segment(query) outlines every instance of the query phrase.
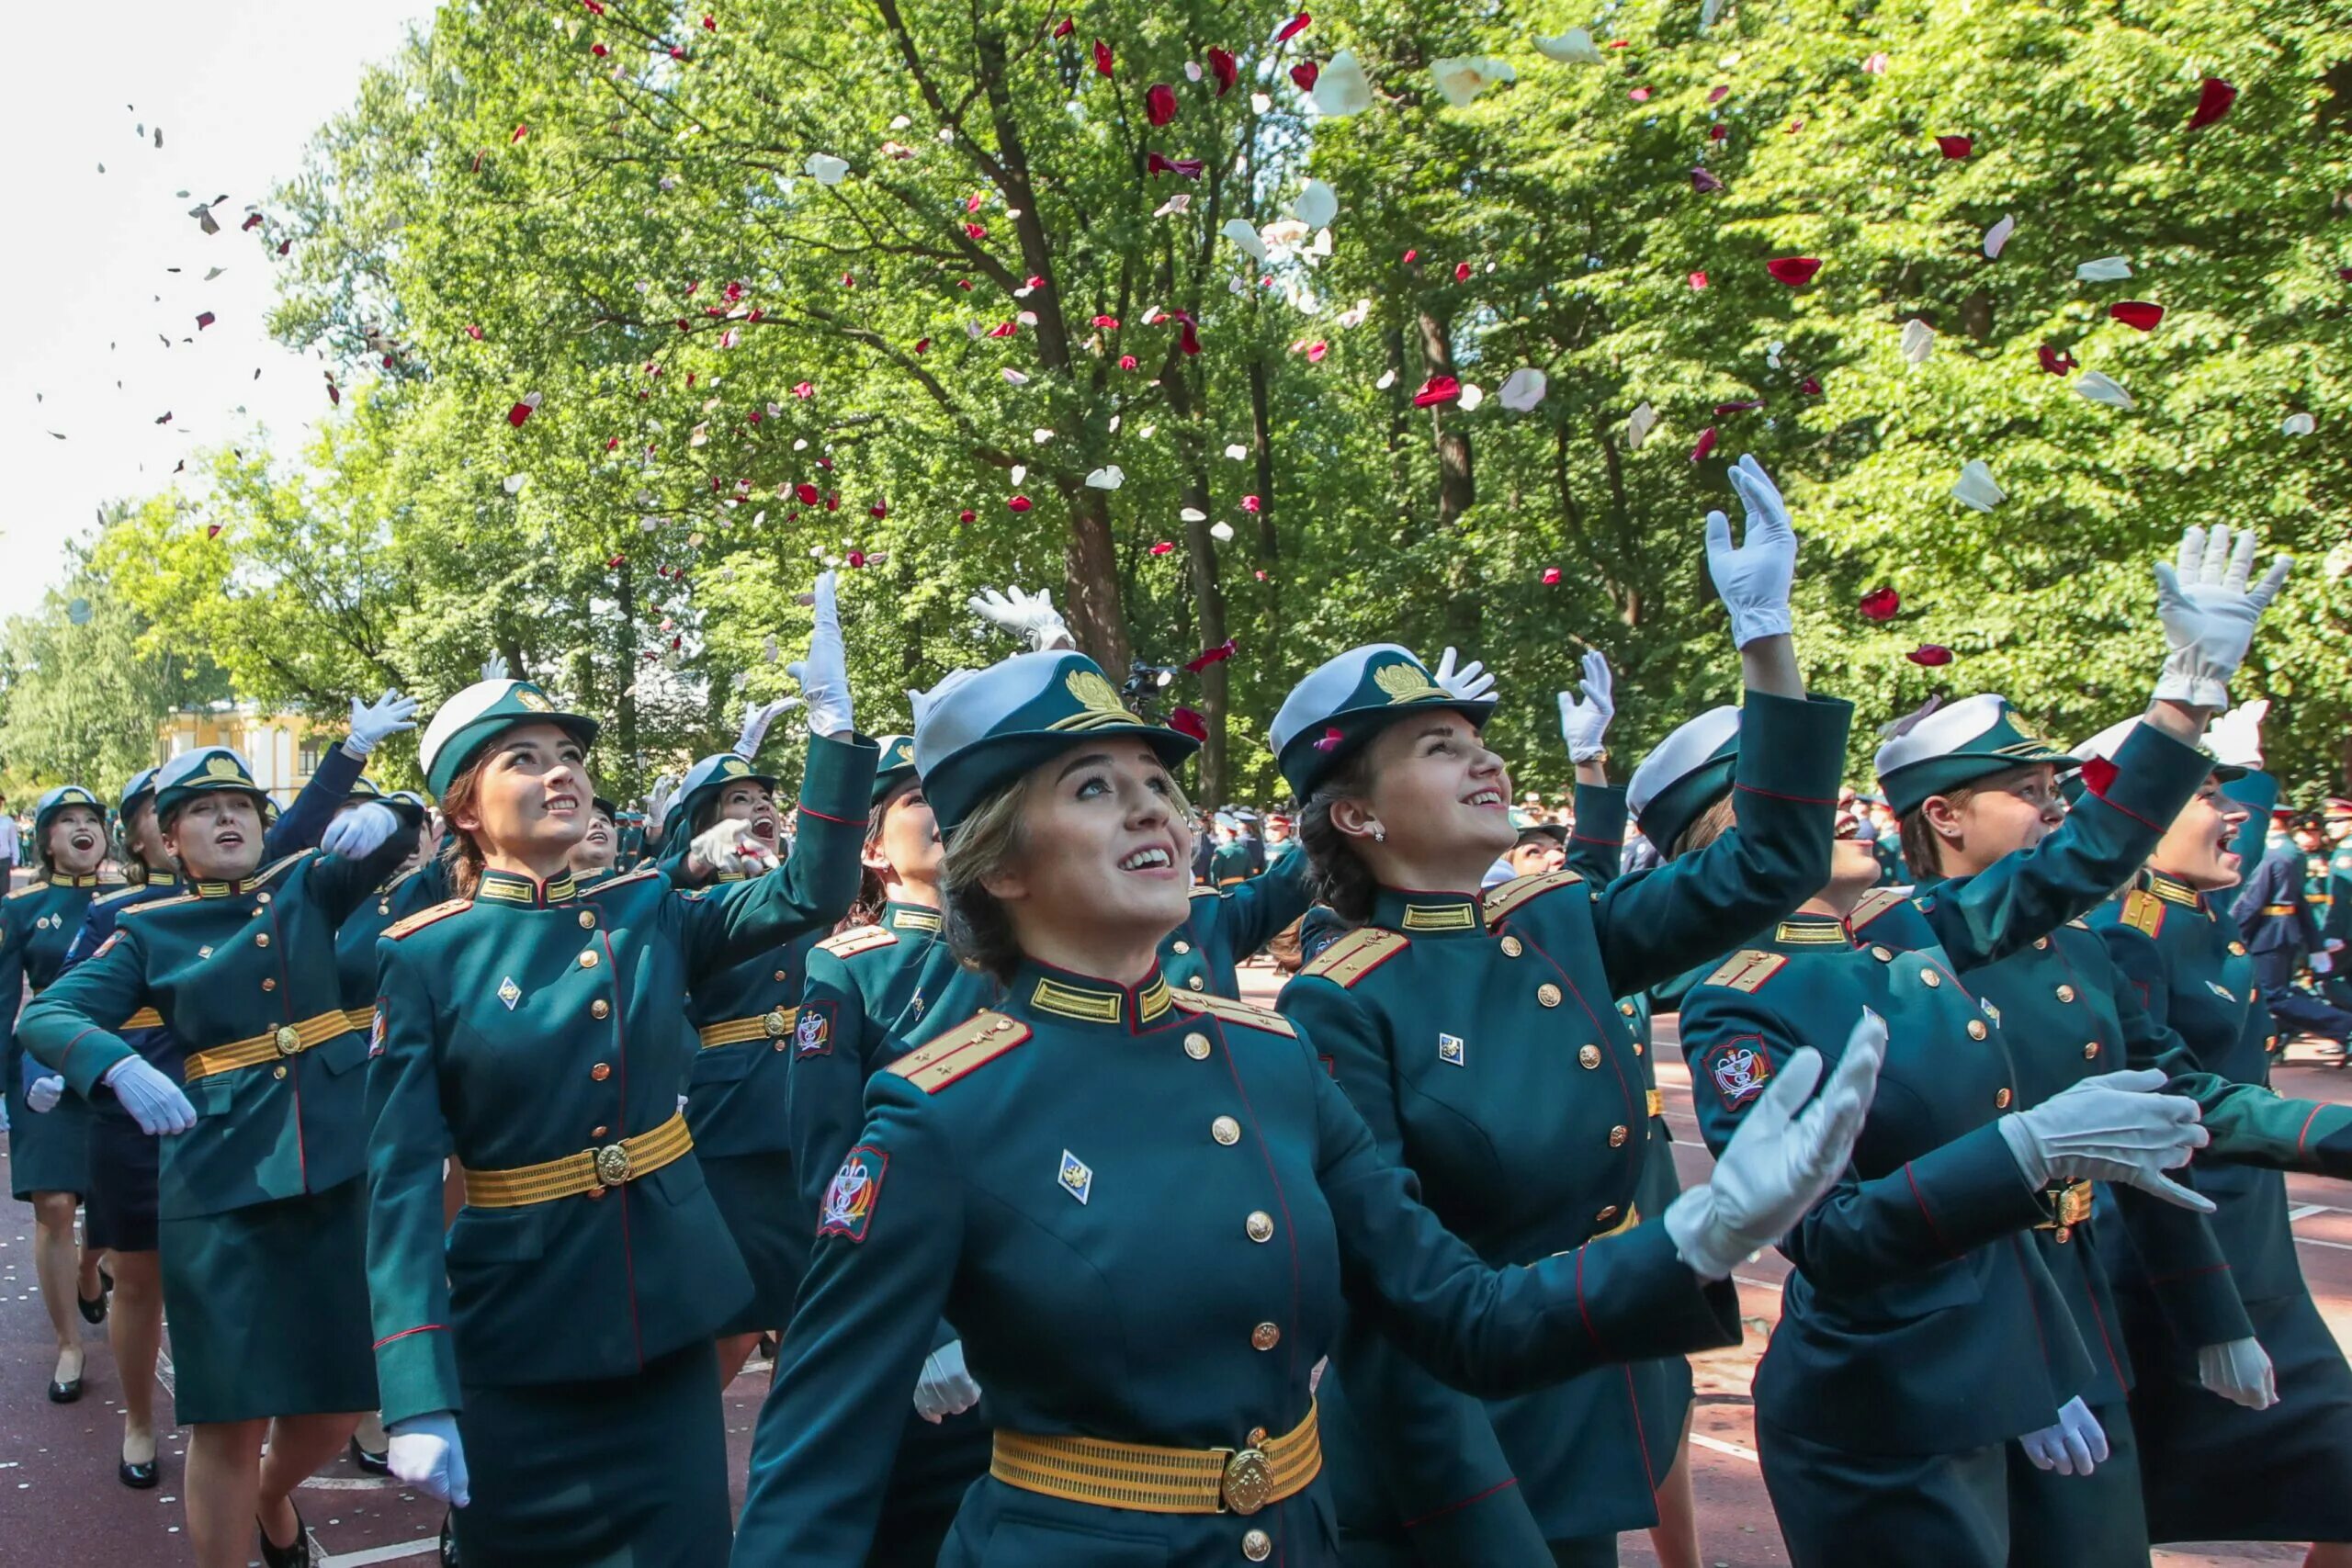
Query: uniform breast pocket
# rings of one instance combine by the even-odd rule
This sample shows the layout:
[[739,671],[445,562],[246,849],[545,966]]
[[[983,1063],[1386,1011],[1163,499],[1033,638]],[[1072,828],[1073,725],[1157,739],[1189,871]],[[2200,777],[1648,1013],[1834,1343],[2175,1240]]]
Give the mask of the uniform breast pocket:
[[316,1048],[315,1054],[322,1067],[329,1076],[339,1077],[368,1060],[369,1055],[370,1045],[367,1035],[352,1031]]
[[1037,1568],[1044,1564],[1083,1563],[1090,1568],[1163,1568],[1171,1559],[1167,1542],[1150,1536],[1087,1526],[1016,1517],[1001,1519],[989,1533],[980,1562],[980,1568]]
[[233,1072],[210,1075],[185,1084],[184,1090],[199,1121],[226,1118],[233,1109],[238,1074]]
[[475,1267],[532,1262],[543,1257],[546,1247],[546,1212],[551,1205],[538,1204],[509,1209],[464,1209],[449,1230],[445,1252],[454,1278],[460,1270]]
[[[658,1199],[673,1207],[680,1206],[706,1191],[707,1183],[698,1160],[690,1156],[672,1162],[640,1178],[640,1182]],[[789,1201],[791,1194],[782,1194],[778,1201]]]
[[690,1084],[698,1085],[740,1081],[749,1073],[756,1055],[754,1043],[702,1048],[692,1064]]

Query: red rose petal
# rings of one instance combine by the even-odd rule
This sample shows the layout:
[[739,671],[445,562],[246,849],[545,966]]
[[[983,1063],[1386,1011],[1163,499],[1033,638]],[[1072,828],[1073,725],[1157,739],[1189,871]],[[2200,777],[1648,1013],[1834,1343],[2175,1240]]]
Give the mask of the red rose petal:
[[1253,493],[1241,498],[1240,505],[1245,512],[1253,514],[1259,513],[1261,509],[1261,498]]
[[1711,141],[1721,142],[1727,139],[1729,132],[1728,127],[1721,123],[1712,125],[1709,130],[1709,137]]
[[1099,329],[1109,330],[1117,330],[1120,326],[1120,321],[1117,317],[1106,314],[1097,314],[1091,319],[1090,324]]
[[1647,85],[1632,89],[1628,95],[1631,101],[1637,103],[1646,102],[1651,96],[1652,91]]
[[1237,641],[1229,637],[1223,644],[1205,649],[1185,663],[1184,667],[1188,671],[1197,673],[1210,665],[1220,662],[1231,658],[1237,650]]
[[2152,331],[2161,321],[2165,313],[2163,306],[2144,301],[2129,300],[2116,302],[2109,307],[2108,314],[2113,319],[2142,332]]
[[1453,275],[1456,282],[1464,282],[1468,280],[1472,274],[1471,265],[1465,262],[1456,264]]
[[248,231],[262,225],[264,219],[260,213],[253,213],[248,215],[240,227],[240,231]]
[[1427,380],[1414,395],[1413,405],[1418,409],[1458,401],[1460,395],[1460,386],[1457,378],[1446,376],[1433,376]]
[[1713,412],[1718,417],[1724,417],[1763,407],[1763,400],[1752,399],[1714,404]]
[[1809,283],[1822,265],[1821,259],[1809,257],[1781,257],[1767,262],[1767,270],[1773,278],[1792,288],[1801,288]]
[[1954,657],[1951,649],[1940,645],[1924,644],[1905,655],[1908,660],[1924,667],[1939,667],[1950,664]]
[[1328,342],[1319,340],[1306,346],[1306,355],[1311,363],[1320,364],[1328,355]]
[[591,53],[595,58],[605,58],[608,56],[609,51],[606,46],[600,42],[592,44]]
[[[530,404],[523,402],[516,402],[511,408],[507,417],[511,427],[520,428],[534,412]],[[339,403],[339,396],[334,400]],[[330,388],[331,394],[334,389]]]
[[205,311],[200,313],[195,318],[197,328],[200,331],[214,323],[216,318],[213,312]]
[[1098,39],[1092,45],[1093,62],[1098,73],[1105,77],[1112,76],[1114,69],[1114,58],[1111,47],[1104,41]]
[[1688,460],[1694,464],[1704,461],[1714,448],[1717,439],[1717,431],[1713,427],[1708,427],[1701,434]]
[[913,353],[920,356],[926,354],[932,341],[928,336],[918,340],[913,346]]
[[1168,721],[1169,728],[1204,743],[1208,738],[1208,728],[1204,717],[1193,709],[1180,705],[1170,711]]
[[1708,275],[1703,271],[1696,271],[1690,274],[1688,277],[1689,286],[1694,291],[1704,290],[1708,286]]
[[1147,90],[1146,107],[1148,122],[1152,127],[1162,127],[1173,120],[1178,116],[1178,103],[1172,86],[1166,84],[1156,84]]
[[1694,192],[1704,194],[1722,190],[1725,188],[1723,181],[1702,167],[1694,166],[1690,172],[1690,181]]
[[1217,85],[1216,93],[1221,97],[1233,86],[1238,78],[1238,62],[1236,56],[1222,48],[1212,47],[1208,52],[1209,66]]
[[1546,586],[1555,585],[1562,580],[1560,569],[1554,567],[1544,568],[1541,575],[1541,582]]
[[1973,153],[1973,139],[1961,135],[1939,135],[1935,140],[1941,153],[1947,160],[1964,160]]
[[1158,541],[1150,546],[1148,553],[1155,557],[1161,557],[1171,553],[1174,547],[1171,541]]
[[2059,351],[2047,342],[2038,347],[2037,353],[2041,368],[2052,376],[2065,376],[2076,367],[2077,363],[2070,352]]
[[1302,91],[1312,91],[1319,76],[1319,66],[1314,61],[1305,61],[1293,67],[1287,74]]
[[816,505],[821,495],[815,484],[803,481],[796,484],[794,488],[795,498],[803,505]]
[[1202,351],[1194,323],[1188,319],[1182,322],[1179,341],[1179,348],[1185,355],[1197,355]]
[[1295,37],[1309,26],[1312,18],[1309,13],[1301,11],[1282,26],[1275,35],[1272,41],[1278,45]]
[[1896,591],[1890,587],[1883,586],[1863,595],[1859,603],[1859,608],[1863,616],[1873,622],[1883,623],[1892,619],[1900,610],[1900,597]]
[[1411,265],[1416,263],[1418,256],[1418,251],[1414,248],[1408,248],[1402,256],[1402,265]]
[[1066,16],[1054,28],[1053,37],[1057,39],[1069,37],[1074,31],[1074,19]]
[[483,330],[477,324],[468,324],[464,330],[469,337],[474,341],[482,341],[483,335]]
[[976,520],[977,513],[971,509],[967,508],[958,512],[958,523],[968,525]]
[[510,136],[510,144],[517,143],[528,135],[528,128],[526,123],[518,123]]
[[2227,116],[2239,92],[2233,85],[2220,78],[2207,77],[2201,83],[2199,101],[2188,123],[2188,130],[2198,130],[2213,123]]
[[1006,338],[1016,334],[1018,330],[1018,322],[1013,321],[1006,321],[989,331],[987,335],[993,339]]
[[888,512],[887,503],[877,502],[869,507],[869,515],[877,521],[887,518]]
[[1017,494],[1009,499],[1007,503],[1010,510],[1016,513],[1025,513],[1031,510],[1034,503],[1025,494]]
[[1821,396],[1822,389],[1819,380],[1815,378],[1808,376],[1799,384],[1798,390],[1803,396]]
[[1155,176],[1163,172],[1174,172],[1188,179],[1196,181],[1201,178],[1204,166],[1204,161],[1197,159],[1170,159],[1155,151],[1147,153],[1147,169],[1148,174]]

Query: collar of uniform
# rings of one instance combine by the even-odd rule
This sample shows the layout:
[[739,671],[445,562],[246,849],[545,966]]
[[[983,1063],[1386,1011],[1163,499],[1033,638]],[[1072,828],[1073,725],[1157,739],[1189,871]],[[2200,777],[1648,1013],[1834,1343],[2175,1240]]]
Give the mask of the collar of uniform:
[[546,908],[567,902],[576,897],[580,886],[572,871],[568,867],[542,884],[527,875],[487,868],[481,874],[475,899],[533,908]]
[[261,884],[258,877],[232,880],[190,880],[187,884],[190,892],[199,898],[215,898],[239,896]]
[[1484,935],[1485,926],[1478,895],[1465,893],[1406,891],[1382,886],[1376,892],[1371,923],[1414,936]]
[[1040,1015],[1073,1023],[1112,1028],[1132,1033],[1159,1025],[1175,1015],[1170,989],[1156,963],[1142,981],[1130,987],[1031,961],[1023,964],[1006,990],[1009,1009],[1031,1016]]
[[943,919],[939,910],[918,905],[892,901],[886,904],[882,924],[894,931],[935,934],[943,931]]
[[2148,868],[2141,874],[2141,885],[2148,891],[2165,901],[2188,907],[2202,908],[2204,905],[2203,897],[2196,889]]
[[98,874],[73,874],[52,872],[46,877],[47,885],[53,887],[92,887],[99,885],[101,880]]
[[181,879],[176,870],[162,870],[149,868],[144,886],[152,887],[179,886]]
[[1781,920],[1775,927],[1772,941],[1778,946],[1832,946],[1850,948],[1854,943],[1844,920],[1835,916],[1798,911]]

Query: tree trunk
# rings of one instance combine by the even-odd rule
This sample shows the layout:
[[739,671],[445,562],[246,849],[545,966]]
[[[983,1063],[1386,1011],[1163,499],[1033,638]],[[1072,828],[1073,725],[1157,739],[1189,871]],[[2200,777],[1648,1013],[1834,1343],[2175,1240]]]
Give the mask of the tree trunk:
[[1066,548],[1066,618],[1080,648],[1110,672],[1114,683],[1123,679],[1132,655],[1120,599],[1116,553],[1109,514],[1108,492],[1079,484],[1069,497],[1070,518]]
[[[1476,501],[1471,440],[1463,426],[1448,423],[1443,404],[1430,410],[1439,470],[1438,519],[1440,530],[1456,542],[1448,558],[1443,621],[1447,641],[1466,654],[1476,652],[1482,630],[1482,611],[1475,560],[1467,544],[1464,518]],[[1425,310],[1419,318],[1422,355],[1432,377],[1450,377],[1457,375],[1451,346],[1449,320]]]
[[616,707],[618,748],[633,773],[639,770],[637,702],[635,686],[639,659],[637,602],[633,564],[625,555],[618,570],[616,588],[621,608],[621,643]]
[[[1201,648],[1215,648],[1228,637],[1225,603],[1219,580],[1216,542],[1210,531],[1212,505],[1204,401],[1187,367],[1165,378],[1170,412],[1177,422],[1176,441],[1182,465],[1182,505],[1198,513],[1198,520],[1185,522],[1189,578]],[[1200,758],[1200,804],[1210,806],[1228,798],[1228,675],[1227,664],[1217,661],[1201,671],[1201,709],[1208,733]]]

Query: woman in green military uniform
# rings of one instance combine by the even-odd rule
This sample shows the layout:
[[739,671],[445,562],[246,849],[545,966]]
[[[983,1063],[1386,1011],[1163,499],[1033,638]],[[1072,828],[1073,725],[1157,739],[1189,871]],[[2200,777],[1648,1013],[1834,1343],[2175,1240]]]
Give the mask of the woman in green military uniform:
[[[715,1337],[754,1291],[704,1179],[681,1106],[699,1046],[682,1005],[688,990],[842,915],[856,891],[859,829],[875,750],[854,736],[832,578],[820,578],[809,659],[792,667],[807,696],[811,731],[797,853],[775,871],[709,890],[679,890],[652,869],[577,888],[568,857],[583,831],[591,797],[584,756],[596,727],[521,682],[484,682],[451,699],[430,725],[420,754],[452,831],[458,897],[391,927],[380,945],[376,1128],[370,1151],[369,1273],[392,1470],[401,1480],[455,1506],[454,1540],[464,1561],[501,1568],[629,1563],[635,1568],[711,1568],[728,1557],[729,1496]],[[722,820],[687,852],[696,876],[769,858],[744,821]],[[443,1237],[443,1167],[452,1157],[463,1168],[467,1202]]]
[[[876,1418],[913,1387],[946,1319],[998,1424],[990,1474],[968,1492],[940,1560],[944,1568],[1226,1564],[1239,1560],[1330,1568],[1340,1557],[1321,1468],[1312,1377],[1338,1336],[1343,1298],[1455,1381],[1496,1393],[1571,1376],[1600,1361],[1671,1353],[1736,1337],[1730,1261],[1781,1227],[1845,1163],[1844,1129],[1865,1107],[1876,1044],[1865,1039],[1825,1092],[1792,1122],[1819,1077],[1799,1061],[1748,1142],[1656,1224],[1522,1268],[1490,1269],[1417,1202],[1413,1177],[1383,1157],[1303,1028],[1273,1012],[1170,987],[1156,954],[1189,903],[1187,807],[1170,772],[1195,742],[1128,714],[1100,668],[1076,652],[1039,652],[951,681],[919,707],[915,753],[928,798],[948,837],[944,881],[951,941],[1005,984],[1005,1001],[896,1062],[870,1081],[866,1128],[826,1190],[808,1274],[760,1425],[736,1562],[848,1568],[865,1558],[899,1444],[898,1423]],[[1435,714],[1454,699],[1423,681],[1416,697]]]
[[80,1097],[64,1094],[62,1077],[45,1073],[16,1040],[19,998],[28,986],[36,996],[55,979],[88,905],[102,886],[99,868],[106,853],[105,807],[91,792],[76,784],[46,791],[36,805],[32,836],[32,882],[0,904],[0,1074],[5,1074],[13,1196],[32,1205],[35,1218],[34,1248],[38,1285],[57,1338],[58,1352],[48,1395],[53,1402],[71,1403],[82,1395],[84,1359],[76,1317],[95,1324],[105,1320],[107,1292],[99,1276],[99,1247],[76,1248],[74,1215],[89,1188],[90,1111]]
[[[310,1561],[292,1489],[344,1448],[360,1416],[377,1403],[368,1355],[359,1174],[365,1143],[366,1034],[352,1028],[337,989],[333,931],[411,850],[415,811],[372,801],[329,826],[322,848],[263,864],[265,798],[241,758],[225,748],[203,748],[175,758],[158,772],[154,809],[167,852],[192,887],[187,895],[121,908],[114,936],[31,1004],[20,1025],[28,1042],[86,1098],[104,1086],[152,1135],[172,1134],[161,1158],[159,1243],[166,1317],[173,1336],[177,1416],[195,1427],[187,1465],[188,1526],[199,1568],[244,1564],[256,1519],[269,1568]],[[118,1032],[152,1008],[182,1049],[183,1090]]]
[[[1806,696],[1788,630],[1796,541],[1777,491],[1750,457],[1732,469],[1748,514],[1746,543],[1735,550],[1721,513],[1710,520],[1709,564],[1731,613],[1759,745],[1743,752],[1737,833],[1655,874],[1594,888],[1571,871],[1515,879],[1479,897],[1481,874],[1512,841],[1510,776],[1478,734],[1494,702],[1466,699],[1393,644],[1351,650],[1295,686],[1274,722],[1273,744],[1302,809],[1302,840],[1327,902],[1357,928],[1302,969],[1283,995],[1282,1011],[1308,1028],[1386,1157],[1415,1171],[1434,1212],[1490,1265],[1528,1264],[1638,1222],[1651,1113],[1637,1044],[1614,1000],[1721,955],[1746,931],[1787,912],[1825,879],[1849,705]],[[1420,1369],[1370,1327],[1343,1343],[1322,1398],[1356,1416],[1329,1437],[1343,1531],[1367,1562],[1378,1552],[1438,1561],[1495,1559],[1446,1534],[1472,1530],[1480,1512],[1525,1510],[1558,1564],[1614,1564],[1619,1531],[1653,1527],[1690,1404],[1688,1367],[1601,1369],[1574,1381],[1487,1404],[1483,1415],[1520,1484],[1487,1497],[1474,1474],[1449,1495],[1411,1472],[1449,1450],[1441,1428],[1398,1429],[1366,1420],[1354,1406],[1363,1390],[1398,1383],[1410,1393],[1383,1396],[1443,1411],[1448,1402]]]

